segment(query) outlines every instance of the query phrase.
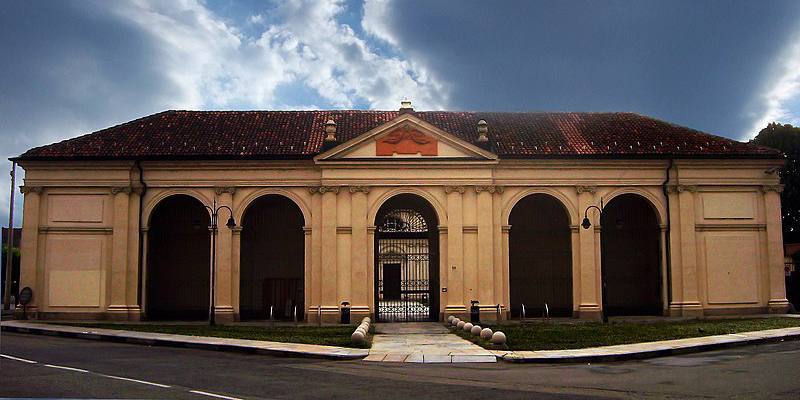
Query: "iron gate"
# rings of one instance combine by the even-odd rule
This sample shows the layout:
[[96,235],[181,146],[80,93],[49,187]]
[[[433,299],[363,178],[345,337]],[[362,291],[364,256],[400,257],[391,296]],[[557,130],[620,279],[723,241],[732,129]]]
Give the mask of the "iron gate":
[[419,212],[409,209],[396,209],[386,213],[376,228],[375,260],[375,298],[376,320],[384,322],[430,321],[437,319],[438,307],[436,301],[438,288],[436,284],[436,255],[434,245],[439,233],[430,229],[425,219]]

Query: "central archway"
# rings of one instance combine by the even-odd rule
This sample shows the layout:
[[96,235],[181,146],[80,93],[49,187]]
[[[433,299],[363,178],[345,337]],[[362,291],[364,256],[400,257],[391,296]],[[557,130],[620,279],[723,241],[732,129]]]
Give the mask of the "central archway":
[[389,199],[380,207],[375,220],[375,280],[374,284],[376,320],[386,322],[438,321],[439,260],[438,247],[439,247],[438,220],[434,209],[424,198],[413,194],[400,194]]

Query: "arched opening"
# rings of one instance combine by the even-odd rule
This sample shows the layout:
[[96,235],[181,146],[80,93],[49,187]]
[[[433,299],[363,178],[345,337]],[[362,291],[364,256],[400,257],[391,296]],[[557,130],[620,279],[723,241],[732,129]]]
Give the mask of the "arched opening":
[[148,235],[148,246],[146,280],[146,318],[153,320],[176,319],[174,320],[202,320],[208,317],[210,290],[210,234],[209,230],[210,218],[207,210],[201,202],[189,195],[174,195],[162,200],[155,208],[150,219]]
[[432,205],[421,197],[413,194],[401,194],[388,199],[377,212],[375,223],[375,300],[376,320],[385,322],[398,321],[438,321],[439,260],[438,219]]
[[243,216],[241,238],[239,318],[243,320],[254,319],[267,319],[271,316],[276,319],[291,320],[295,318],[302,319],[304,314],[304,218],[301,210],[292,200],[280,195],[265,195],[254,201],[248,208]]
[[511,314],[513,319],[523,317],[523,306],[525,317],[560,316],[572,316],[573,310],[571,233],[569,216],[560,201],[550,195],[542,194],[532,194],[519,201],[512,210],[509,217],[509,271]]
[[601,248],[603,295],[606,315],[663,315],[661,284],[660,229],[657,215],[654,208],[648,200],[636,194],[623,194],[613,199],[604,208],[601,219]]

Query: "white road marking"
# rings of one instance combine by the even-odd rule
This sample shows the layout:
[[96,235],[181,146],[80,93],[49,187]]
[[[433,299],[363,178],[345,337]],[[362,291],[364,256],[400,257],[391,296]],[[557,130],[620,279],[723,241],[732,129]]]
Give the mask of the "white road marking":
[[243,400],[239,398],[226,396],[207,392],[196,390],[190,390],[189,392],[202,395],[218,398],[229,400]]
[[37,362],[35,361],[25,359],[12,356],[8,355],[0,354],[0,357],[6,358],[12,360],[28,363],[33,364],[37,364]]
[[76,372],[86,373],[90,372],[87,370],[76,368],[63,366],[48,364],[44,364],[45,367],[49,367],[54,368],[68,370]]
[[149,385],[164,388],[169,388],[172,386],[157,383],[140,380],[135,379],[116,376],[111,375],[99,374],[98,373],[99,376],[120,380],[127,381]]

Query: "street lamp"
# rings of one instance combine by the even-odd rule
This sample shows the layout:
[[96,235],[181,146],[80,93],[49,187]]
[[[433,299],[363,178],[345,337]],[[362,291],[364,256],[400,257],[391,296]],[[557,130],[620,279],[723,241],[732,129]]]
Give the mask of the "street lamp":
[[236,225],[231,208],[226,205],[221,205],[217,206],[217,201],[215,197],[212,206],[205,206],[211,213],[211,220],[210,227],[212,243],[211,244],[211,260],[210,283],[209,321],[209,326],[215,326],[215,309],[214,305],[215,301],[215,280],[216,258],[216,238],[218,227],[218,219],[219,211],[224,208],[228,210],[230,215],[226,225],[229,229],[234,229]]

